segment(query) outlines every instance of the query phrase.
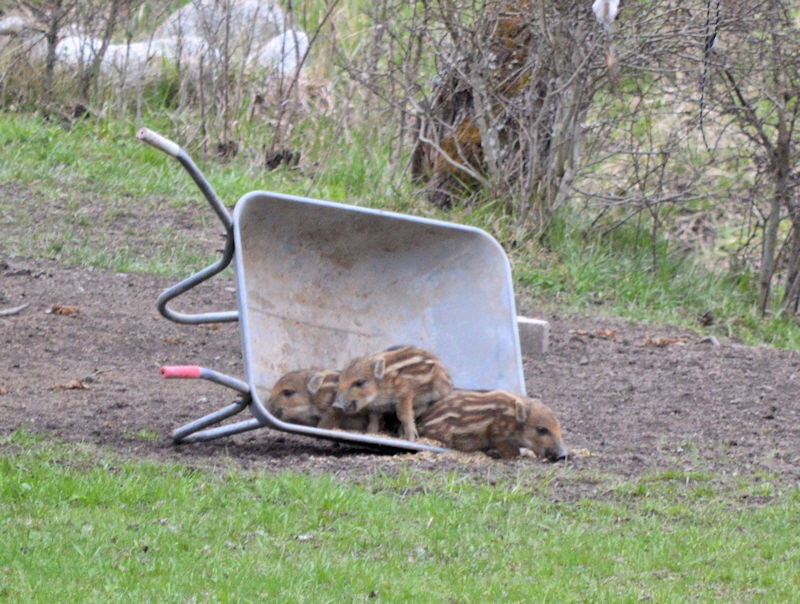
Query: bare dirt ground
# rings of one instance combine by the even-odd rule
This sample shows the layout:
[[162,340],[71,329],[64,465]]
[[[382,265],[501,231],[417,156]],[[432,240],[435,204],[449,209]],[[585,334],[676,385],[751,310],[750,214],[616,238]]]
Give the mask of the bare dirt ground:
[[[238,325],[184,326],[164,320],[155,309],[155,299],[172,281],[153,276],[68,268],[51,261],[0,258],[0,310],[28,304],[23,310],[0,319],[0,436],[19,429],[107,448],[122,456],[179,462],[192,467],[243,467],[266,472],[286,470],[335,473],[346,479],[362,480],[374,473],[407,467],[458,473],[491,482],[507,476],[545,485],[560,500],[602,495],[611,483],[667,471],[698,472],[724,479],[776,482],[787,489],[800,485],[800,353],[763,347],[747,347],[729,341],[709,342],[700,335],[662,326],[644,326],[603,319],[539,313],[520,304],[521,311],[550,321],[550,346],[546,356],[525,358],[527,389],[552,407],[561,421],[572,456],[566,463],[551,464],[532,458],[498,462],[479,455],[382,454],[350,446],[262,429],[206,443],[172,445],[171,430],[234,401],[237,395],[231,390],[202,380],[162,380],[156,371],[163,364],[199,364],[243,379]],[[176,309],[193,312],[236,308],[232,279],[220,276],[174,302]],[[236,418],[249,419],[247,411]]]

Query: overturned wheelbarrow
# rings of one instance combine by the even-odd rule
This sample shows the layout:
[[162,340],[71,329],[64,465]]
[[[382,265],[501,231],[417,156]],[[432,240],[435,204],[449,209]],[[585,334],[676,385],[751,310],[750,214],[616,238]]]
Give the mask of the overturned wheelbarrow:
[[[525,395],[525,388],[510,266],[502,247],[489,234],[477,228],[394,213],[262,191],[251,191],[238,200],[232,217],[200,171],[181,146],[147,129],[141,129],[136,137],[177,159],[195,181],[226,229],[226,244],[220,260],[163,292],[156,303],[161,315],[177,323],[194,324],[239,321],[245,381],[194,365],[161,367],[160,373],[167,378],[203,378],[229,387],[241,393],[236,402],[176,429],[171,436],[175,443],[208,440],[262,427],[326,439],[398,451],[445,450],[417,442],[346,431],[322,429],[283,422],[265,408],[273,383],[288,370],[315,367],[341,368],[353,358],[398,344],[412,344],[433,352],[443,360],[458,388],[503,389]],[[239,310],[188,315],[169,308],[168,302],[225,269],[233,260]],[[251,417],[242,421],[225,422],[246,409]]]

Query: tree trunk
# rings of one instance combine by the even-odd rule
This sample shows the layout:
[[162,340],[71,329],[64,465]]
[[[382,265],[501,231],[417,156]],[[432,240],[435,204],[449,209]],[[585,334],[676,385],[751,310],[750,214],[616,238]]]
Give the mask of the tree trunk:
[[765,226],[764,245],[762,252],[762,262],[760,276],[761,310],[762,315],[766,313],[771,298],[771,283],[775,272],[778,229],[781,220],[780,214],[783,207],[791,208],[791,133],[783,111],[778,111],[778,121],[777,126],[778,136],[770,156],[774,177],[774,190],[769,215]]
[[786,285],[782,301],[782,307],[783,311],[791,315],[797,314],[798,308],[798,302],[800,302],[800,221],[797,216],[793,216],[792,224],[790,254],[788,262]]
[[50,23],[45,36],[47,48],[45,63],[44,84],[45,103],[49,103],[52,101],[54,92],[54,75],[57,58],[56,52],[57,48],[59,31],[61,26],[60,19],[53,19]]
[[765,225],[761,261],[759,284],[760,292],[760,310],[763,316],[766,312],[770,301],[771,293],[771,285],[775,267],[775,253],[777,242],[777,236],[780,219],[780,200],[776,192],[773,198],[770,208],[770,212]]

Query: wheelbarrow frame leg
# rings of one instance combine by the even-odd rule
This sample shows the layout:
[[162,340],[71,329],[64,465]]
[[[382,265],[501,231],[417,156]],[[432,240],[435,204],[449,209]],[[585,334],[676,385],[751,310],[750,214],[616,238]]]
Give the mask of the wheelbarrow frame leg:
[[177,429],[172,432],[172,438],[175,443],[209,440],[261,427],[261,422],[256,418],[213,429],[205,430],[210,426],[229,418],[248,408],[252,401],[248,385],[243,381],[210,369],[194,365],[185,366],[165,366],[159,369],[160,376],[169,379],[204,379],[237,390],[243,394],[235,402],[217,411],[206,415]]
[[261,422],[254,418],[225,426],[212,429],[205,429],[211,426],[237,414],[247,408],[250,403],[250,398],[248,394],[246,397],[241,397],[234,403],[230,405],[187,424],[173,431],[171,435],[174,443],[203,441],[231,435],[261,427]]

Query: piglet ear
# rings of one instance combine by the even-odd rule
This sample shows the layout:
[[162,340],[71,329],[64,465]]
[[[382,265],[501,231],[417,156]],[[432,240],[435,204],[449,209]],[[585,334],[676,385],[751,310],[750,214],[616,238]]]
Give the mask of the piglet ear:
[[524,404],[524,402],[520,400],[515,400],[515,417],[518,423],[525,424],[530,415],[530,409],[528,405]]
[[384,377],[385,369],[385,360],[381,358],[377,360],[373,363],[373,373],[375,378],[380,381]]
[[307,389],[310,394],[316,394],[321,386],[324,380],[324,375],[321,373],[314,373],[309,379],[307,385]]

